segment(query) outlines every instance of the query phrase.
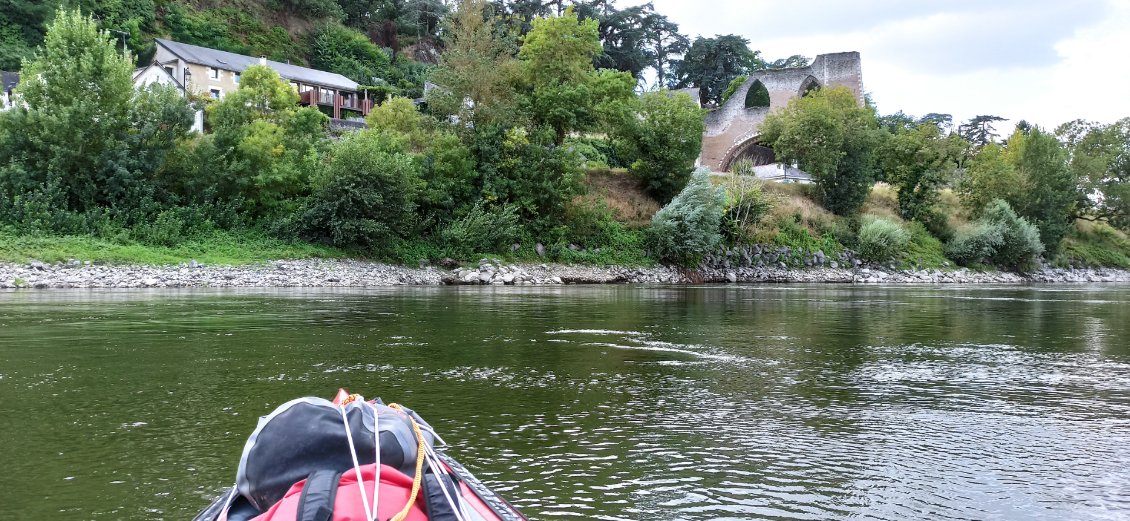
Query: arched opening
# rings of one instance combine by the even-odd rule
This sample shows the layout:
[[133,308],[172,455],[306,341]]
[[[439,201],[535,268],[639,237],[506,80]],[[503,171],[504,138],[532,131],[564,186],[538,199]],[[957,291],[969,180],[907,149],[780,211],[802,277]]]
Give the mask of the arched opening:
[[769,147],[760,142],[760,137],[755,137],[735,146],[727,153],[720,166],[721,171],[726,172],[730,172],[735,164],[740,160],[747,159],[752,163],[752,166],[761,166],[776,163],[775,152]]
[[759,80],[754,80],[747,93],[745,101],[745,108],[764,108],[769,107],[771,102],[768,90],[764,84]]
[[802,83],[798,93],[799,97],[803,97],[807,95],[811,92],[819,90],[821,87],[818,81],[812,76],[808,76]]

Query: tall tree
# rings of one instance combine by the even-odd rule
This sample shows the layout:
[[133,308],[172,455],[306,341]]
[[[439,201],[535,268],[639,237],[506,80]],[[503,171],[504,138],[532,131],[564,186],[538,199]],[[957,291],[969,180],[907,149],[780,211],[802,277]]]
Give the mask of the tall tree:
[[670,87],[680,63],[678,57],[683,56],[690,48],[690,39],[679,32],[679,26],[663,15],[656,14],[648,20],[644,37],[644,47],[651,58],[651,62],[657,76],[657,85],[661,88]]
[[783,110],[769,114],[761,128],[761,135],[782,161],[797,162],[802,169],[814,177],[820,202],[826,208],[839,215],[854,215],[859,211],[873,183],[872,152],[878,141],[880,132],[872,107],[859,105],[853,92],[843,87],[824,88],[803,98],[794,98]]
[[978,115],[959,127],[959,134],[976,148],[980,148],[996,140],[999,136],[992,124],[994,123],[1008,120],[1001,117],[990,115]]
[[700,88],[700,101],[705,105],[716,105],[721,103],[721,96],[731,81],[736,77],[754,70],[763,69],[765,65],[758,52],[749,49],[747,39],[737,35],[727,35],[711,38],[698,37],[680,62],[677,73],[679,77],[677,88],[696,87]]
[[1123,230],[1130,230],[1130,118],[1125,118],[1109,125],[1104,125],[1078,120],[1063,124],[1055,132],[1065,144],[1069,153],[1071,169],[1080,185],[1076,218],[1105,221]]
[[900,128],[879,146],[876,155],[883,177],[897,189],[899,211],[902,217],[925,222],[929,220],[939,196],[939,189],[954,173],[958,159],[966,147],[959,136],[945,136],[935,124],[920,124],[907,128]]
[[1054,136],[1033,125],[1027,135],[1018,129],[1010,140],[1010,147],[1013,140],[1023,140],[1023,145],[1018,158],[1017,167],[1026,181],[1025,186],[1026,197],[1019,213],[1039,228],[1041,240],[1049,252],[1055,251],[1067,231],[1075,211],[1078,195],[1076,179],[1068,166],[1066,151]]
[[518,74],[518,63],[514,56],[516,49],[498,35],[487,11],[489,6],[486,0],[461,0],[446,29],[448,43],[439,65],[431,74],[432,81],[439,86],[428,94],[429,107],[438,114],[455,116],[461,121],[472,122],[478,125],[502,122],[516,122],[521,120],[514,84]]
[[590,128],[600,123],[602,116],[618,111],[615,106],[625,103],[632,98],[635,81],[629,74],[610,71],[596,72],[592,60],[603,50],[599,41],[598,24],[595,20],[580,20],[570,7],[562,16],[535,20],[531,31],[525,36],[519,54],[523,78],[534,122],[552,127],[560,144],[571,131]]

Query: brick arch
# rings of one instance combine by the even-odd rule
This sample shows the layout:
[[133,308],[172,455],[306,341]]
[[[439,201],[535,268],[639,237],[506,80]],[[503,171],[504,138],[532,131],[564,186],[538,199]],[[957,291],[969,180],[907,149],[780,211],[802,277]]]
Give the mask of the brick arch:
[[738,141],[727,152],[720,163],[717,167],[721,172],[729,172],[735,162],[744,157],[752,157],[756,166],[774,163],[775,159],[772,149],[762,143],[760,134],[754,134]]

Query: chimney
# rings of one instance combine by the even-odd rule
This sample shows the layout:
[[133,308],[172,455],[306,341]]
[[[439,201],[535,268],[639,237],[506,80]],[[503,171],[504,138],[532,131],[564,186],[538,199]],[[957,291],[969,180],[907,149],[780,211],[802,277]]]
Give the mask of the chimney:
[[259,64],[262,65],[267,65],[267,58],[264,56],[260,56],[259,59]]

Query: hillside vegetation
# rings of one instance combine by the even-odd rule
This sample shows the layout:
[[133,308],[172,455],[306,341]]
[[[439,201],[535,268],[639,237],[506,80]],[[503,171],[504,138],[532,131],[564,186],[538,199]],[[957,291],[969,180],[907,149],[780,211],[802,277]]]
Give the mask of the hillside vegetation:
[[[992,126],[1003,119],[985,115],[957,125],[946,114],[884,115],[841,86],[813,90],[768,115],[760,135],[781,161],[795,164],[812,176],[811,186],[758,183],[747,160],[737,162],[731,175],[694,169],[704,133],[704,107],[718,102],[737,78],[763,68],[805,65],[803,56],[768,63],[739,36],[688,39],[650,4],[620,9],[607,1],[267,0],[254,1],[86,0],[79,10],[49,11],[59,3],[3,0],[13,14],[0,21],[0,51],[8,62],[23,57],[16,107],[0,114],[0,239],[26,256],[63,244],[117,261],[130,254],[140,261],[247,244],[246,254],[226,253],[224,258],[254,260],[266,254],[352,255],[413,264],[493,255],[565,262],[634,264],[669,263],[691,268],[769,248],[769,264],[829,265],[865,261],[884,266],[1029,270],[1044,264],[1126,266],[1130,263],[1130,118],[1108,124],[1073,121],[1051,130],[1021,122],[1003,139]],[[331,135],[325,113],[298,105],[298,94],[272,68],[256,65],[242,72],[239,89],[218,100],[186,99],[167,87],[134,88],[131,74],[157,36],[298,62],[347,75],[368,87],[378,101],[361,131]],[[702,86],[698,100],[659,87]],[[207,133],[188,131],[198,108],[205,112]],[[419,102],[425,77],[438,86]],[[661,85],[643,85],[652,70]]]

